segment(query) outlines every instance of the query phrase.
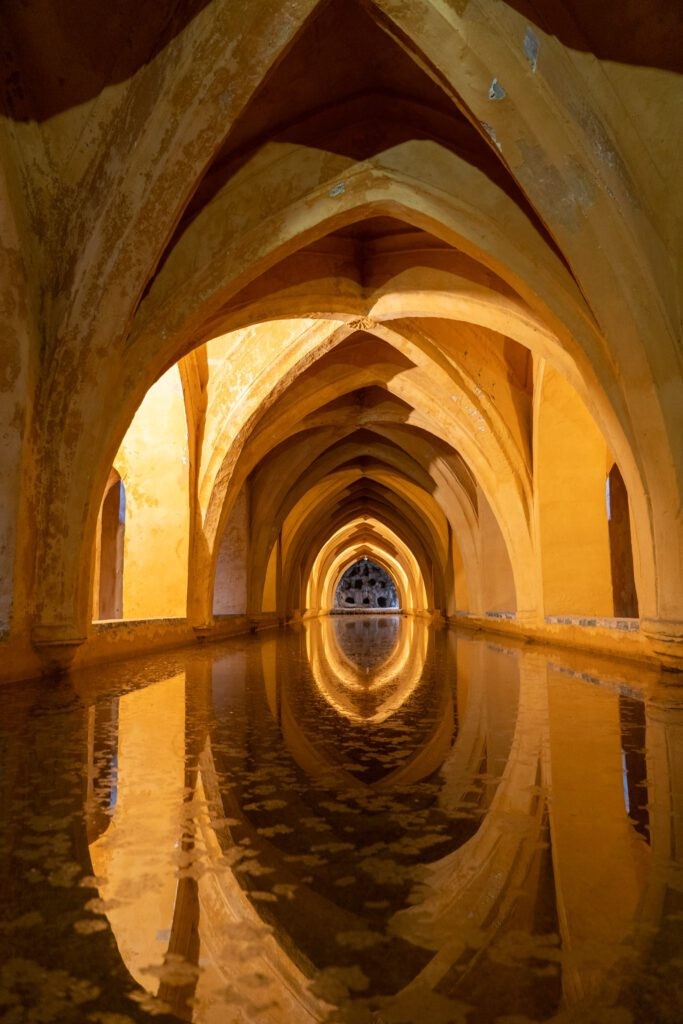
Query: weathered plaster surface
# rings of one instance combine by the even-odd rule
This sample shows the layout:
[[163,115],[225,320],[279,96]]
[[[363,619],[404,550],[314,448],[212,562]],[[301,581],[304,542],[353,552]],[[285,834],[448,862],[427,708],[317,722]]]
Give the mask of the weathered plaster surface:
[[[327,610],[338,571],[361,551],[391,566],[409,609],[579,645],[587,644],[680,667],[683,656],[683,379],[679,339],[680,295],[675,116],[681,88],[671,45],[678,19],[669,7],[628,32],[577,7],[573,31],[556,3],[544,5],[543,25],[528,21],[514,3],[377,0],[367,4],[294,0],[283,7],[216,0],[170,11],[164,2],[131,27],[124,10],[106,11],[98,25],[48,3],[41,17],[19,6],[0,15],[4,36],[0,143],[0,622],[3,678],[22,677],[52,666],[213,635],[224,611],[235,628]],[[640,631],[576,624],[613,616],[604,476],[616,462],[628,492]],[[101,565],[98,513],[112,466],[120,473],[127,493],[122,623],[94,626],[93,591]]]

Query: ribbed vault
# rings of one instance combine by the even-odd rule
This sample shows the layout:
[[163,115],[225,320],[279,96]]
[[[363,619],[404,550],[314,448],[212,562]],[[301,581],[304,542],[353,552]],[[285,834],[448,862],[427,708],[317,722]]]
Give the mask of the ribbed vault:
[[[331,0],[294,0],[274,18],[262,5],[215,0],[162,7],[107,72],[88,65],[102,49],[101,29],[88,18],[50,54],[30,13],[2,12],[14,56],[4,95],[7,166],[0,179],[11,251],[22,251],[5,304],[13,379],[10,406],[25,410],[15,447],[7,450],[8,480],[26,460],[26,487],[1,498],[3,549],[10,566],[33,566],[2,599],[22,642],[61,650],[89,636],[101,496],[131,424],[154,387],[177,365],[186,414],[189,532],[185,607],[177,613],[202,632],[213,629],[216,586],[240,550],[244,614],[286,617],[329,608],[328,569],[360,549],[388,558],[387,543],[413,589],[415,611],[515,616],[521,628],[540,628],[566,597],[551,597],[546,570],[560,545],[547,525],[553,513],[542,492],[546,461],[540,429],[549,395],[566,422],[588,424],[605,449],[595,463],[617,464],[628,494],[639,608],[659,655],[670,657],[683,617],[681,587],[681,382],[668,149],[637,98],[641,70],[647,70],[663,110],[671,109],[671,43],[659,33],[649,69],[638,69],[621,53],[631,78],[595,58],[612,35],[592,28],[582,5],[544,5],[544,14],[514,4]],[[75,71],[68,89],[54,80],[54,69],[67,53]],[[122,34],[126,11],[116,14],[113,39]]]

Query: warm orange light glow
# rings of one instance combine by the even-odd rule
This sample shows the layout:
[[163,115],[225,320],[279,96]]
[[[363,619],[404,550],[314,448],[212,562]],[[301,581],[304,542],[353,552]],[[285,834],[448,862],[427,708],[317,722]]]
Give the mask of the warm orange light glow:
[[340,617],[335,619],[313,620],[306,625],[306,640],[307,654],[314,680],[325,700],[341,714],[352,720],[378,724],[396,712],[414,690],[422,675],[427,649],[427,635],[425,629],[416,627],[415,618],[409,617],[404,628],[398,631],[394,650],[378,665],[365,672],[345,655],[343,646],[339,640],[339,632],[346,631],[349,636],[349,643],[353,643],[352,629],[357,626],[361,631],[363,623]]

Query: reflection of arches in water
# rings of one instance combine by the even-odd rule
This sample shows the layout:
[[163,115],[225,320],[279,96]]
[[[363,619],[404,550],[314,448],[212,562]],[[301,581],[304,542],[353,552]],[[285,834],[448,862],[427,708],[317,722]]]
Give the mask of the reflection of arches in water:
[[[453,692],[448,683],[448,652],[438,643],[425,624],[417,622],[413,646],[421,646],[421,628],[428,635],[424,655],[416,666],[408,660],[404,667],[407,679],[405,689],[400,672],[393,678],[390,666],[403,663],[400,655],[404,645],[399,643],[397,651],[381,668],[380,676],[386,676],[388,685],[373,689],[373,677],[349,668],[341,661],[336,662],[347,673],[345,682],[334,678],[332,667],[335,661],[323,662],[322,669],[328,673],[324,692],[320,685],[320,666],[304,678],[289,674],[283,678],[280,703],[280,721],[283,737],[293,757],[309,776],[324,779],[330,788],[342,791],[355,789],[387,789],[404,784],[409,785],[437,771],[450,750],[456,736],[456,721]],[[320,622],[322,639],[334,635],[331,619]],[[401,634],[411,628],[414,623],[400,619]]]
[[[521,850],[523,867],[529,863],[527,857],[533,858],[543,834],[538,831],[538,817],[533,813],[528,831],[521,829],[517,820],[515,829],[510,827],[513,820],[530,808],[540,804],[535,793],[538,761],[529,764],[526,754],[535,749],[530,743],[541,743],[541,737],[530,734],[528,716],[514,728],[518,739],[517,752],[520,756],[512,767],[513,777],[521,783],[522,793],[512,795],[512,802],[506,800],[495,815],[490,835],[480,846],[474,839],[482,829],[487,832],[487,817],[474,813],[476,777],[481,771],[481,760],[478,756],[471,764],[467,779],[462,779],[463,797],[469,806],[455,815],[463,829],[458,842],[453,844],[450,851],[435,864],[431,864],[434,855],[430,849],[424,859],[426,872],[430,872],[443,863],[445,874],[458,876],[467,906],[463,912],[463,918],[469,913],[473,920],[456,934],[458,939],[473,935],[480,927],[486,939],[495,935],[499,925],[497,910],[501,906],[504,913],[510,908],[503,898],[507,882],[511,885],[514,900],[520,899],[518,864]],[[420,934],[407,937],[404,957],[399,958],[401,967],[391,972],[397,990],[385,989],[395,999],[408,999],[417,986],[425,985],[427,991],[448,978],[449,972],[467,952],[467,942],[453,942],[450,936],[444,939],[443,948],[434,957],[433,937],[442,938],[439,929],[443,923],[444,935],[448,933],[447,920],[441,919],[423,942]],[[308,733],[309,747],[303,754],[318,753],[319,761],[317,790],[323,778],[328,784],[322,789],[334,789],[335,783],[339,783],[339,798],[332,801],[322,793],[324,813],[316,805],[307,807],[305,813],[320,812],[325,831],[315,841],[321,843],[320,850],[335,839],[353,841],[353,825],[365,821],[365,815],[345,815],[343,807],[349,799],[348,777],[334,776],[332,763],[324,764],[320,748],[313,750],[313,742],[316,738],[314,713],[311,717],[312,730]],[[328,927],[330,936],[337,931],[351,929],[351,923],[344,926],[336,916],[338,909],[316,902],[317,891],[305,893],[302,885],[293,902],[264,907],[269,924],[277,920],[284,932],[286,948],[295,948],[306,953],[306,947],[302,947],[294,924],[305,904],[298,905],[299,898],[312,900],[307,912],[316,911],[316,919],[309,924],[318,936],[320,927]],[[259,840],[254,825],[259,824],[258,815],[243,809],[232,788],[224,797],[220,792],[220,786],[217,782],[215,790],[222,801],[222,813],[236,821],[245,816],[251,829],[247,834],[257,844]],[[494,694],[494,703],[500,703],[501,698],[516,707],[518,687],[514,684],[517,667],[516,659],[502,658],[506,672],[501,681],[500,691]],[[245,736],[253,765],[261,764],[256,747],[260,741],[262,752],[272,751],[273,737],[249,731]],[[227,857],[236,849],[245,834],[241,830],[227,827],[221,835],[220,852]],[[485,709],[489,702],[482,675],[471,679],[469,685],[472,701]],[[392,864],[392,838],[385,834],[379,845],[382,851],[375,855],[378,872]],[[209,792],[211,767],[220,776],[223,765],[219,754],[218,764],[210,767],[208,761],[202,763],[202,777]],[[287,696],[295,698],[300,691],[296,686],[284,685],[284,727],[289,719]],[[366,960],[367,952],[354,951],[354,961],[368,974],[374,974]],[[394,916],[388,914],[391,942],[403,937],[398,927],[394,928]],[[282,843],[289,862],[296,861],[286,835]],[[342,888],[339,903],[344,907],[351,896],[354,890]],[[337,898],[338,892],[333,885],[323,891],[326,900]],[[360,789],[360,800],[372,799],[372,787],[364,787]],[[350,852],[345,859],[345,876],[353,872]],[[271,867],[272,846],[268,846],[263,863]],[[394,803],[393,793],[382,788],[382,799],[389,798]],[[488,884],[490,861],[496,885]],[[416,806],[409,816],[414,820],[422,813]],[[493,902],[485,898],[489,887],[495,892]],[[300,703],[305,707],[311,703],[303,692]],[[253,885],[260,888],[264,883],[257,877]],[[544,885],[553,882],[549,875],[542,879]],[[393,784],[401,787],[404,779],[395,779]],[[318,964],[320,957],[313,955],[313,963]],[[337,832],[326,830],[336,824]],[[388,805],[384,804],[383,814],[387,815]],[[475,718],[481,720],[474,705]],[[486,858],[478,859],[482,849]],[[362,874],[357,884],[362,888]],[[280,843],[276,837],[272,845]],[[485,801],[479,808],[485,810]],[[312,770],[310,761],[306,766]],[[367,856],[373,859],[369,850]]]
[[332,637],[336,642],[340,652],[357,671],[368,673],[378,671],[393,653],[399,638],[401,619],[397,616],[366,616],[360,617],[351,616],[332,618],[333,628]]
[[[442,765],[440,789],[453,810],[459,803],[465,816],[477,775],[481,774],[481,749],[492,750],[487,773],[503,772],[492,802],[478,805],[484,815],[468,815],[476,831],[455,850],[427,863],[424,888],[413,894],[420,903],[391,918],[390,928],[424,951],[428,964],[407,988],[422,984],[459,999],[473,971],[462,972],[458,964],[471,964],[470,938],[481,953],[500,942],[503,957],[511,929],[521,928],[519,914],[549,895],[564,908],[559,927],[565,948],[572,951],[563,992],[570,1000],[580,998],[584,978],[590,986],[609,969],[622,941],[621,927],[633,919],[637,879],[634,875],[625,901],[622,876],[608,881],[605,866],[576,843],[577,809],[596,785],[591,769],[576,775],[574,729],[558,698],[565,699],[601,728],[582,733],[591,752],[619,746],[619,694],[595,689],[557,675],[548,683],[544,658],[536,653],[519,659],[498,653],[470,640],[458,643],[458,691],[464,694],[458,742]],[[293,1016],[283,1019],[316,1020],[322,1007],[307,987],[319,963],[300,943],[301,924],[292,923],[303,906],[313,929],[336,934],[348,889],[320,891],[295,874],[302,840],[295,825],[308,813],[332,823],[340,812],[336,802],[322,812],[315,802],[328,800],[318,784],[301,796],[282,757],[277,716],[270,716],[260,671],[260,646],[226,661],[222,688],[214,685],[214,697],[231,713],[200,749],[198,778],[193,782],[194,849],[200,867],[195,900],[205,967],[196,991],[202,1001],[245,968],[240,958],[245,941],[258,946],[259,963]],[[123,713],[119,743],[124,752],[148,715],[152,726],[161,727],[166,739],[159,746],[178,761],[163,766],[165,778],[175,775],[176,803],[156,792],[158,813],[166,816],[179,837],[182,828],[184,746],[180,708],[185,708],[185,689],[171,680],[161,684],[156,702],[151,688],[121,700],[138,704],[136,716]],[[631,824],[610,812],[622,786],[619,772],[610,771],[610,757],[600,755],[596,810],[624,869],[646,851],[643,843],[634,848]],[[602,903],[613,904],[618,890],[625,908],[600,923],[601,943],[596,963],[581,960],[587,925],[594,927],[594,910],[575,883],[577,872],[603,881]],[[269,798],[248,793],[238,772],[236,785],[223,786],[226,776],[233,781],[237,763],[254,776],[250,786],[263,789],[268,774],[286,788],[286,811],[269,818],[291,822],[285,837],[266,828],[267,808],[246,806]],[[293,875],[301,896],[263,903],[257,894],[269,888],[276,876],[236,870],[246,848],[256,864]],[[150,831],[150,821],[123,806],[136,794],[125,780],[115,818],[123,812],[121,848],[133,852],[141,829]],[[118,941],[124,916],[138,929],[153,924],[139,914],[141,895],[108,913]],[[554,800],[549,822],[542,793],[546,773],[571,775],[572,783],[561,788],[563,800]],[[157,745],[138,749],[137,770],[156,779],[159,770]],[[164,856],[150,833],[161,870],[177,883],[177,859]],[[505,742],[495,750],[497,726],[491,726],[503,706],[509,712]],[[548,839],[560,871],[539,871],[539,857],[549,858]],[[285,637],[281,655],[295,652],[295,638]],[[159,705],[172,710],[173,725],[158,713]],[[339,838],[346,839],[347,817],[341,816]],[[518,708],[517,667],[522,667],[522,683]],[[326,914],[333,899],[338,899],[334,918]],[[197,727],[197,705],[191,709],[193,732]],[[296,694],[296,685],[284,686],[285,696]],[[362,831],[364,815],[356,815],[356,827]],[[149,785],[141,805],[149,809]],[[228,934],[227,955],[219,936]],[[485,735],[484,746],[474,735],[481,730]],[[592,823],[581,821],[582,836]],[[466,758],[457,752],[464,739]],[[491,969],[501,974],[499,958]]]
[[397,587],[388,571],[371,559],[364,557],[353,564],[344,572],[335,590],[334,605],[335,609],[354,610],[398,609],[399,603]]
[[331,618],[311,620],[306,626],[306,645],[308,658],[313,678],[320,693],[337,712],[352,720],[378,724],[394,713],[414,691],[422,677],[429,641],[429,630],[425,623],[412,617],[400,618],[396,641],[390,654],[371,671],[366,671],[361,661],[350,659],[338,642],[337,621]]

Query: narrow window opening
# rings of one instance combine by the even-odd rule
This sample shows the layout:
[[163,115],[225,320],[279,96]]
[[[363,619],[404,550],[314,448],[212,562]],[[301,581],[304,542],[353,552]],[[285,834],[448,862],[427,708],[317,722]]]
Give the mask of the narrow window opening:
[[95,619],[121,619],[123,614],[123,572],[126,507],[125,487],[117,473],[116,478],[107,491],[101,507],[99,546],[99,583],[96,593]]
[[637,618],[639,613],[634,571],[628,496],[623,478],[616,464],[614,464],[606,480],[606,498],[614,611],[615,617]]

